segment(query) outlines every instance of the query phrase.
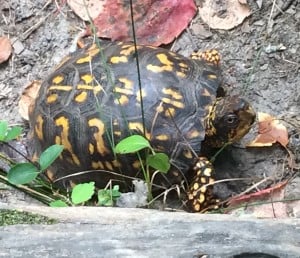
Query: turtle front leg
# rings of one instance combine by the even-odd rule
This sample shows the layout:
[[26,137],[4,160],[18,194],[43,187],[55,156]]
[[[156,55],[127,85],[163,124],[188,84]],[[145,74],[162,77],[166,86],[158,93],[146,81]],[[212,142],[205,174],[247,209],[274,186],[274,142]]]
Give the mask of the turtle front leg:
[[193,168],[194,174],[195,174],[189,186],[189,189],[187,195],[187,206],[190,212],[200,212],[205,209],[209,209],[209,210],[218,208],[219,200],[214,198],[213,193],[213,185],[214,181],[213,177],[214,171],[213,164],[204,157],[199,157],[198,161]]

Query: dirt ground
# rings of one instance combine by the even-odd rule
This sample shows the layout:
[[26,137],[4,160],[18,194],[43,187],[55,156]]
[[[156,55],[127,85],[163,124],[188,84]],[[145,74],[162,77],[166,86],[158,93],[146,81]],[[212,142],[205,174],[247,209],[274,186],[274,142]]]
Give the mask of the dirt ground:
[[[190,26],[172,45],[172,49],[187,56],[195,49],[207,49],[214,48],[218,49],[222,56],[222,65],[225,85],[228,92],[242,95],[249,100],[257,111],[266,112],[283,119],[289,131],[290,141],[288,148],[294,153],[296,162],[300,163],[300,78],[299,74],[300,62],[300,6],[299,1],[286,1],[276,0],[276,6],[283,8],[281,13],[277,7],[272,11],[273,0],[257,1],[248,1],[251,7],[252,15],[239,26],[229,31],[219,30],[210,30],[197,15]],[[1,120],[6,120],[13,124],[25,125],[18,113],[17,103],[24,87],[31,81],[45,78],[52,70],[55,65],[76,46],[76,40],[78,35],[85,27],[84,23],[71,11],[68,5],[54,1],[32,0],[0,0],[0,35],[9,37],[13,43],[14,51],[9,61],[0,65],[0,106]],[[216,163],[218,179],[231,178],[250,178],[250,181],[234,181],[219,185],[216,191],[224,197],[245,189],[245,186],[258,181],[266,177],[273,177],[279,182],[283,175],[291,174],[292,170],[288,165],[288,156],[286,151],[278,145],[268,148],[245,148],[240,145],[229,148],[221,154]],[[296,177],[287,188],[286,197],[300,198],[300,178]],[[258,2],[262,2],[262,7],[257,6]]]

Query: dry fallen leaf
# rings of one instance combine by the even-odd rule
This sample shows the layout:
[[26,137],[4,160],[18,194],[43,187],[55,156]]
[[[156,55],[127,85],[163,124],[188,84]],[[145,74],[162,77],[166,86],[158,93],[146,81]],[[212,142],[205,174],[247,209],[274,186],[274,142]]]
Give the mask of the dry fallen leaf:
[[251,13],[249,6],[246,4],[242,4],[237,0],[227,0],[219,1],[211,0],[203,1],[202,5],[199,9],[199,13],[203,21],[208,24],[210,28],[217,29],[221,29],[228,30],[233,28],[242,23],[245,18],[248,17]]
[[[133,0],[133,17],[135,28],[135,33],[138,44],[146,44],[156,46],[163,44],[167,44],[173,41],[188,25],[196,13],[197,9],[194,0]],[[89,8],[89,12],[91,13],[94,6],[99,6],[99,13],[94,20],[94,24],[97,29],[97,34],[99,37],[122,41],[133,41],[132,31],[131,14],[129,6],[129,1],[125,0],[98,0],[98,3],[93,5],[93,8]],[[71,7],[79,16],[78,11],[83,12],[86,11],[80,4],[78,8]],[[69,3],[75,1],[84,1],[82,0],[69,0]],[[87,34],[91,34],[90,29],[87,29]]]
[[87,21],[91,18],[91,19],[95,19],[103,10],[103,7],[106,2],[106,0],[67,0],[68,5],[69,5],[74,12],[75,13],[79,16],[82,20]]
[[24,91],[23,91],[19,101],[19,113],[23,119],[28,120],[29,120],[29,116],[28,114],[29,109],[33,107],[35,99],[36,99],[39,89],[41,85],[41,81],[35,80],[25,87]]
[[12,50],[11,42],[10,42],[9,38],[2,36],[4,37],[0,37],[0,63],[2,63],[6,61],[10,57]]
[[279,122],[279,120],[272,116],[266,113],[260,112],[258,112],[258,126],[259,124],[258,133],[259,133],[255,139],[250,143],[246,146],[251,147],[261,147],[270,146],[274,143],[279,142],[282,146],[286,147],[288,143],[288,134],[287,129],[284,125]]

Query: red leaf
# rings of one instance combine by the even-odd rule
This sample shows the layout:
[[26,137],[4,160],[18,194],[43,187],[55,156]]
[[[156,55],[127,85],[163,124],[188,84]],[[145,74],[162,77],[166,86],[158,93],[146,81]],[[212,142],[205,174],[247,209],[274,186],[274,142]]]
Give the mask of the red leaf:
[[[133,0],[134,25],[135,25],[136,36],[138,44],[147,44],[155,46],[163,44],[167,44],[174,40],[188,25],[195,14],[197,9],[193,0]],[[129,0],[106,0],[102,11],[96,19],[94,19],[95,26],[97,27],[97,34],[99,37],[110,38],[113,40],[129,41],[133,40]]]

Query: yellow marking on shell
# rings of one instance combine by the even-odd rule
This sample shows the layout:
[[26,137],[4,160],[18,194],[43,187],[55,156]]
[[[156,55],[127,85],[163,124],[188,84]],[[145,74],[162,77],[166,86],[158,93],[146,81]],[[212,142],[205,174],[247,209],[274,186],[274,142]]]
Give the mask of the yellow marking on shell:
[[202,177],[201,176],[200,181],[202,184],[206,184],[207,180],[206,179],[208,178],[204,177]]
[[192,152],[188,150],[184,152],[184,156],[188,159],[194,158],[193,157]]
[[170,88],[163,88],[162,92],[167,95],[169,95],[173,98],[177,100],[179,100],[183,98],[181,94],[182,93],[180,93],[177,91]]
[[65,85],[51,85],[48,90],[48,91],[53,90],[65,91],[69,91],[72,90],[73,86]]
[[145,89],[140,89],[142,90],[138,90],[136,94],[136,98],[137,102],[141,102],[141,97],[144,99],[147,95]]
[[34,130],[37,137],[41,140],[43,140],[44,136],[43,138],[43,123],[44,121],[41,115],[38,115],[36,119],[35,128]]
[[204,186],[203,185],[200,189],[201,194],[202,193],[205,193],[207,190],[208,189]]
[[115,87],[114,90],[115,92],[124,94],[128,95],[132,95],[133,94],[133,90],[131,89],[122,88],[118,87]]
[[113,167],[111,163],[107,161],[105,161],[105,167],[111,171],[113,171]]
[[133,168],[138,169],[141,167],[140,161],[138,160],[137,160],[133,162],[132,165]]
[[92,75],[90,74],[86,74],[82,76],[81,75],[81,79],[87,84],[91,83],[93,80],[94,79]]
[[193,194],[189,193],[188,195],[188,199],[191,200],[195,199],[194,198]]
[[175,101],[171,99],[167,98],[162,98],[162,101],[165,103],[170,104],[176,107],[176,108],[180,108],[181,109],[185,107],[184,103],[179,101]]
[[[130,130],[135,130],[139,132],[143,132],[143,124],[138,122],[130,122],[129,121],[128,126]],[[145,135],[148,140],[149,140],[151,136],[150,133],[146,132]]]
[[199,212],[201,207],[200,208],[200,204],[198,203],[193,206],[194,211]]
[[53,103],[58,99],[58,94],[52,94],[48,96],[47,95],[47,100],[46,100],[48,104],[52,104]]
[[214,185],[215,180],[213,178],[209,178],[209,180],[208,184],[212,185],[213,183]]
[[89,143],[89,147],[87,148],[89,148],[89,152],[90,154],[94,154],[95,149],[93,144]]
[[94,92],[94,94],[98,94],[97,93],[102,91],[104,89],[99,85],[95,86],[82,84],[78,84],[77,87],[78,90],[90,90]]
[[62,129],[60,137],[61,144],[64,145],[65,149],[66,150],[70,153],[73,161],[76,165],[80,165],[80,162],[77,156],[73,153],[73,149],[71,144],[68,138],[69,138],[69,119],[63,116],[60,117],[55,120],[55,122],[56,126],[60,126]]
[[114,131],[114,135],[119,136],[121,136],[121,131]]
[[117,160],[113,160],[112,163],[113,167],[117,168],[120,167],[121,167],[121,165],[119,161]]
[[168,117],[174,117],[176,112],[176,109],[174,108],[167,108],[165,112],[165,116]]
[[199,184],[198,183],[194,183],[193,186],[194,190],[198,190],[199,188]]
[[65,76],[59,75],[57,76],[52,79],[52,83],[56,84],[60,84],[64,79],[64,77]]
[[[131,45],[123,45],[122,48],[123,50],[120,51],[121,56],[122,55],[129,56],[131,54],[135,53],[135,47]],[[141,47],[142,46],[137,46],[137,49],[140,49]]]
[[97,162],[93,161],[92,161],[91,165],[93,169],[104,169],[104,166],[102,162],[98,161]]
[[81,103],[86,101],[87,97],[87,92],[85,91],[83,92],[82,92],[75,97],[75,101]]
[[128,62],[128,58],[125,56],[114,56],[110,58],[110,62],[114,64],[121,63],[126,63]]
[[103,138],[103,136],[105,133],[105,126],[103,122],[99,119],[97,118],[93,118],[88,121],[88,126],[91,127],[95,127],[99,130],[93,134],[96,144],[96,148],[98,152],[99,153],[104,156],[104,155],[109,153],[110,152],[108,148],[105,146],[105,142]]
[[172,71],[173,69],[173,65],[175,64],[169,60],[167,55],[163,53],[159,54],[156,55],[156,56],[158,59],[163,65],[164,66],[158,66],[150,64],[146,66],[147,70],[157,73],[167,71]]
[[186,73],[180,71],[176,71],[176,75],[181,78],[185,78],[187,76]]
[[209,177],[211,176],[212,170],[211,168],[205,168],[203,172],[203,175]]
[[114,101],[116,105],[117,104],[120,104],[122,106],[126,105],[127,103],[128,105],[129,99],[126,95],[121,95],[119,98]]
[[158,140],[162,141],[166,141],[169,140],[169,136],[166,134],[160,134],[162,135],[157,135],[155,138]]
[[99,47],[95,44],[93,44],[88,50],[88,52],[89,56],[93,57],[93,56],[97,55],[100,51]]
[[188,139],[191,139],[199,137],[201,134],[200,132],[196,130],[193,130],[187,134]]
[[215,74],[209,74],[208,76],[207,74],[208,79],[214,80],[218,78],[217,77]]
[[60,136],[55,136],[55,144],[61,145],[62,144],[62,140]]
[[180,62],[179,61],[178,65],[183,68],[188,68],[188,65],[186,63]]
[[210,98],[211,95],[207,89],[206,88],[202,88],[202,90],[201,95],[204,96],[209,96]]
[[76,62],[78,64],[86,63],[90,63],[92,60],[92,56],[91,55],[87,55],[87,56],[77,59]]
[[156,112],[160,113],[164,111],[164,107],[161,105],[160,105],[156,107]]
[[133,81],[132,81],[125,77],[120,77],[118,80],[122,83],[123,83],[125,88],[128,89],[133,89],[134,84]]
[[204,203],[205,199],[205,195],[202,193],[200,194],[198,199],[199,203]]

